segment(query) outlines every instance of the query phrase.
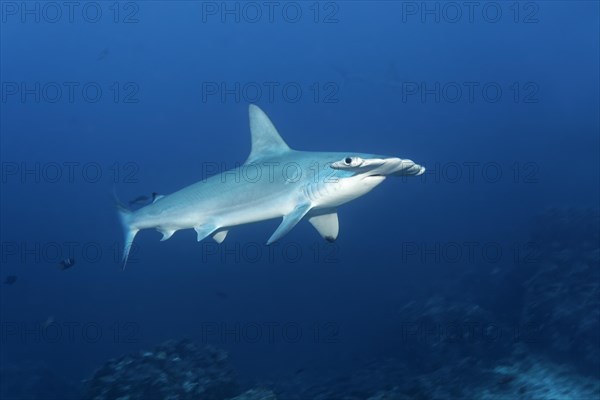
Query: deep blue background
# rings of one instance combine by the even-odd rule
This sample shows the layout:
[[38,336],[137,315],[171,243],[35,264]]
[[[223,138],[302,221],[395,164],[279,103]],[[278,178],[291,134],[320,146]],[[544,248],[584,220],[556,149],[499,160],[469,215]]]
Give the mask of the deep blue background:
[[[287,22],[279,9],[270,23],[265,13],[259,23],[205,14],[200,2],[139,2],[134,23],[123,23],[125,4],[115,24],[112,3],[99,3],[104,14],[98,24],[85,21],[77,10],[72,23],[64,15],[57,24],[8,14],[3,1],[0,68],[3,94],[0,119],[3,174],[1,197],[2,276],[18,275],[17,284],[1,287],[2,349],[0,363],[38,360],[71,377],[85,378],[106,358],[150,346],[169,338],[192,337],[229,349],[238,368],[247,377],[291,376],[299,367],[323,370],[349,368],[361,361],[394,351],[398,309],[408,302],[437,294],[470,260],[453,263],[405,256],[401,247],[408,242],[429,245],[470,242],[502,244],[503,258],[497,263],[482,262],[482,268],[500,268],[513,262],[511,248],[526,243],[533,216],[549,206],[597,206],[599,174],[598,6],[596,2],[538,2],[534,20],[524,24],[524,9],[516,22],[509,3],[501,3],[502,16],[497,24],[485,20],[477,9],[471,23],[465,14],[459,22],[403,14],[402,3],[337,2],[337,9],[323,7],[317,24],[310,3],[301,3],[303,14],[298,23]],[[250,148],[246,99],[203,97],[203,85],[269,82],[299,84],[304,96],[296,103],[277,92],[272,102],[264,94],[258,101],[292,148],[310,150],[347,150],[408,157],[430,169],[423,179],[389,180],[370,194],[339,209],[340,235],[335,247],[326,246],[308,223],[299,224],[283,241],[272,262],[263,253],[258,262],[221,260],[216,255],[201,256],[212,243],[196,243],[193,231],[181,231],[165,243],[155,231],[138,234],[136,260],[122,273],[111,249],[123,239],[111,197],[115,162],[122,173],[132,163],[136,166],[135,183],[117,179],[116,190],[123,200],[152,192],[170,193],[200,179],[207,162],[224,162],[229,168],[245,159]],[[499,102],[487,102],[477,88],[472,103],[466,93],[456,102],[402,95],[402,82],[428,85],[471,82],[499,84],[503,92]],[[6,94],[11,83],[33,85],[98,82],[104,95],[97,103],[86,102],[77,89],[73,103],[64,94],[56,103]],[[9,168],[69,162],[98,163],[104,176],[97,182],[85,181],[78,166],[72,183],[65,176],[57,182],[6,174]],[[218,322],[228,326],[276,323],[274,344],[263,335],[257,342],[203,336],[203,328]],[[34,247],[58,243],[63,251],[67,242],[78,242],[75,268],[60,272],[52,256],[12,255],[8,246]],[[232,247],[265,242],[279,222],[272,221],[233,229],[223,245]],[[136,85],[135,103],[113,100],[112,83]],[[60,327],[61,337],[53,342],[34,333],[50,315]],[[534,103],[513,100],[513,83],[537,87]],[[331,103],[312,99],[314,83],[322,89],[331,81],[337,90]],[[303,252],[299,262],[285,261],[280,248],[294,242]],[[303,336],[296,344],[282,338],[282,324],[299,326]],[[91,242],[104,250],[98,263],[88,260],[80,247]],[[484,179],[482,165],[499,165],[502,175],[497,183]],[[81,326],[99,326],[103,336],[94,344],[83,337]],[[67,323],[76,323],[74,340],[67,338]],[[477,163],[472,182],[465,163]],[[455,181],[451,169],[458,164],[463,175]],[[335,21],[323,22],[326,13],[335,11]],[[531,180],[513,176],[515,166]],[[477,290],[476,282],[455,294]],[[127,331],[115,340],[115,325]],[[321,252],[314,262],[315,245]]]

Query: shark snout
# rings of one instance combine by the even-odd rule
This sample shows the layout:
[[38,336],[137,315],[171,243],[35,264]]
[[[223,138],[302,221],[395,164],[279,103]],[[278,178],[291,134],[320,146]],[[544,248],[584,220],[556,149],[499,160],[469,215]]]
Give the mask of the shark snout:
[[367,157],[348,157],[342,160],[334,162],[330,165],[334,169],[346,170],[354,172],[355,176],[361,176],[364,178],[372,177],[401,176],[421,175],[425,172],[425,168],[415,163],[411,160],[394,157]]
[[394,157],[392,157],[379,160],[382,161],[381,165],[369,171],[369,175],[396,176],[417,176],[423,174],[425,171],[425,167],[417,164],[411,160]]

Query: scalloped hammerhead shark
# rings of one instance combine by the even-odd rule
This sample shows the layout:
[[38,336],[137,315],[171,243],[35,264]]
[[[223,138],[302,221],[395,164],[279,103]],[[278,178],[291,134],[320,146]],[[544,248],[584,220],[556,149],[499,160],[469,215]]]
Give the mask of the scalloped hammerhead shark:
[[293,150],[285,143],[268,117],[258,106],[251,104],[249,108],[251,139],[251,152],[246,162],[238,167],[207,178],[168,195],[156,196],[152,203],[132,212],[116,201],[125,236],[125,241],[122,262],[125,267],[135,236],[140,230],[154,228],[163,234],[162,240],[168,240],[177,230],[194,228],[197,233],[197,240],[200,241],[210,236],[219,244],[225,239],[230,229],[235,226],[283,217],[282,222],[268,240],[268,245],[285,236],[301,219],[306,218],[326,240],[332,241],[337,238],[339,229],[337,207],[364,195],[380,184],[389,176],[414,176],[424,174],[425,168],[408,159],[352,152],[314,152]]

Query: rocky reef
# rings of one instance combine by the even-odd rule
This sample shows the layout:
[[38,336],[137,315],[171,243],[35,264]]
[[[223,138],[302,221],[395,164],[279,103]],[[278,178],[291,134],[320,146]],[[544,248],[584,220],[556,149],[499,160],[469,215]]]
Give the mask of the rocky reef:
[[469,357],[468,364],[473,369],[483,368],[510,354],[518,333],[514,327],[498,318],[489,310],[480,305],[462,301],[451,300],[443,296],[437,295],[424,302],[410,302],[398,311],[399,325],[395,339],[399,344],[399,352],[404,360],[410,360],[413,370],[425,372],[437,369],[447,364],[448,360],[459,360],[466,355]]
[[589,370],[600,374],[600,219],[597,211],[568,209],[564,210],[549,210],[538,218],[531,237],[532,242],[539,253],[524,284],[525,288],[525,298],[522,316],[523,323],[539,327],[540,332],[539,339],[532,343],[532,347],[547,354],[558,362],[571,362]]
[[535,357],[527,357],[522,360],[514,363],[506,364],[501,363],[492,368],[483,370],[475,377],[464,379],[447,367],[441,369],[432,374],[425,374],[416,377],[411,385],[402,382],[390,389],[378,391],[367,400],[407,400],[418,399],[427,400],[464,399],[499,400],[537,400],[556,399],[589,400],[598,398],[600,394],[600,380],[576,374],[569,368]]
[[211,346],[201,347],[188,339],[178,341],[172,340],[165,342],[151,350],[128,355],[109,361],[94,373],[90,380],[85,382],[85,393],[83,398],[87,400],[216,400],[276,400],[275,393],[265,388],[253,388],[242,393],[235,379],[234,373],[228,363],[228,354],[224,351]]
[[125,356],[109,361],[97,371],[87,383],[84,399],[91,400],[146,400],[153,399],[186,400],[198,399],[217,400],[228,399],[239,393],[232,371],[227,362],[228,356],[226,352],[209,346],[203,348],[188,340],[168,341],[151,350]]
[[276,395],[271,390],[265,389],[251,389],[229,400],[277,400]]

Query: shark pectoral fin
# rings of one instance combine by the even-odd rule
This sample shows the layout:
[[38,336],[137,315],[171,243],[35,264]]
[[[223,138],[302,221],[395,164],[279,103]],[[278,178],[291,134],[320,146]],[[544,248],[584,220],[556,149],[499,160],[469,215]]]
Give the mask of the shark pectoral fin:
[[165,241],[169,239],[176,231],[175,229],[158,229],[159,232],[163,234],[163,236],[161,239],[161,241]]
[[298,206],[290,213],[284,216],[281,223],[277,229],[268,240],[267,245],[268,245],[278,240],[290,231],[311,209],[311,204],[303,204]]
[[315,228],[323,238],[330,242],[332,242],[337,238],[339,230],[339,225],[337,211],[335,210],[331,210],[329,211],[321,212],[310,216],[308,220]]
[[212,236],[215,241],[220,244],[221,243],[224,241],[228,233],[228,230],[222,230],[217,232]]
[[203,226],[195,227],[194,230],[196,231],[197,235],[197,241],[199,242],[207,237],[213,233],[217,228],[213,225],[201,225]]

